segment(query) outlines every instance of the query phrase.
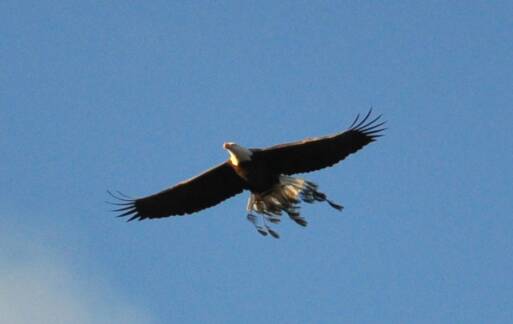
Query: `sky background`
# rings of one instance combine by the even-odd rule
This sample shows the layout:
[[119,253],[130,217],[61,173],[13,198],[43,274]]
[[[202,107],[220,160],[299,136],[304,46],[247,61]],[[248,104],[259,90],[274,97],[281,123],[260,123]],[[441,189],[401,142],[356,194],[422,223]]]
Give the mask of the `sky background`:
[[[151,1],[0,1],[0,9],[0,291],[0,323],[504,323],[513,322],[513,136],[513,5],[510,1],[349,2],[311,1],[206,2]],[[245,218],[246,193],[193,216],[127,223],[109,211],[107,189],[118,190],[132,196],[148,195],[195,175],[228,157],[221,144],[230,140],[252,148],[337,132],[347,128],[357,113],[365,113],[371,106],[389,122],[385,136],[335,167],[305,176],[345,208],[341,214],[322,203],[302,207],[310,226],[303,228],[286,219],[276,227],[282,239],[260,236]]]

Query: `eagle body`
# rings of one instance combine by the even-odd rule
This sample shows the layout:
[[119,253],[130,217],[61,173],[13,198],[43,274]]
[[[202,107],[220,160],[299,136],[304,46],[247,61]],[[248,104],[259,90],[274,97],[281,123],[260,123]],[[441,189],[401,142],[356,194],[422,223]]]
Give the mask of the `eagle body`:
[[232,142],[222,145],[229,154],[229,159],[197,176],[155,194],[133,200],[123,195],[111,195],[120,201],[116,204],[121,206],[116,211],[121,212],[120,217],[130,216],[129,221],[136,219],[141,220],[191,214],[219,203],[246,190],[250,192],[247,207],[247,218],[263,236],[269,234],[277,239],[280,235],[270,227],[268,223],[280,223],[282,214],[286,214],[299,225],[306,226],[307,222],[300,214],[300,203],[326,202],[335,209],[342,210],[342,206],[328,199],[326,195],[318,190],[318,186],[314,183],[291,175],[314,171],[334,165],[382,135],[384,122],[379,122],[381,115],[369,121],[371,110],[361,120],[359,114],[348,130],[334,135],[316,138],[310,138],[296,142],[277,145],[262,149],[244,147]]
[[258,158],[258,154],[254,154],[249,160],[240,162],[234,165],[232,161],[228,162],[238,176],[245,181],[245,189],[257,194],[261,194],[269,190],[274,185],[279,182],[279,175],[271,171],[264,161]]

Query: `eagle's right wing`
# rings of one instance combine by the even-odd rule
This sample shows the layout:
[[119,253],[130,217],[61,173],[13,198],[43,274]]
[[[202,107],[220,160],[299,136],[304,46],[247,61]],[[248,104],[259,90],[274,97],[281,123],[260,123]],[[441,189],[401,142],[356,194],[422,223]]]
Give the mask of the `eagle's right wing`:
[[381,132],[386,129],[381,127],[386,122],[378,122],[381,115],[369,121],[370,110],[365,117],[359,121],[359,114],[348,130],[335,135],[316,138],[309,138],[301,141],[273,146],[262,150],[254,150],[254,157],[265,161],[267,166],[274,172],[280,174],[291,174],[309,172],[332,166],[363,147],[372,142],[378,137],[382,136]]
[[223,163],[210,169],[199,175],[160,192],[152,195],[136,199],[130,199],[118,196],[113,196],[122,202],[116,204],[122,207],[114,211],[121,212],[120,217],[125,216],[130,216],[129,221],[136,219],[141,220],[149,218],[157,218],[178,215],[190,214],[215,205],[233,196],[242,192],[245,188],[245,183],[235,172],[228,162]]

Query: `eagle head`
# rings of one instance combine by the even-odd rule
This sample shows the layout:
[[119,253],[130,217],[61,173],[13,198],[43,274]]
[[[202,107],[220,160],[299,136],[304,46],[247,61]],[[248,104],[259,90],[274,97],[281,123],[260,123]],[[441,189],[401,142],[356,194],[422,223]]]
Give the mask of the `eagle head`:
[[230,160],[233,165],[238,165],[240,162],[247,161],[251,160],[252,152],[248,149],[237,144],[232,142],[227,142],[223,144],[223,148],[229,152],[230,156]]

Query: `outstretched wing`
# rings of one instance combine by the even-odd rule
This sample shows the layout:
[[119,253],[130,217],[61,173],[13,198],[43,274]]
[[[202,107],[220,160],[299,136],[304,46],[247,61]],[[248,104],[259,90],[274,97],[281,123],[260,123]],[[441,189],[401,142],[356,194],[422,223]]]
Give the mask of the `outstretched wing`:
[[282,174],[291,174],[309,172],[317,170],[331,166],[344,159],[349,155],[357,151],[366,145],[374,141],[378,137],[382,136],[381,132],[385,129],[381,127],[386,122],[380,122],[381,115],[369,121],[372,110],[370,110],[364,118],[360,120],[359,114],[347,131],[335,135],[316,138],[309,138],[301,141],[273,146],[262,150],[254,150],[254,158],[262,159],[274,172]]
[[235,172],[228,162],[225,162],[208,170],[201,174],[188,180],[182,182],[173,187],[149,196],[137,199],[128,199],[124,197],[113,196],[121,201],[117,204],[122,207],[114,211],[123,213],[118,217],[131,216],[128,221],[136,219],[141,220],[148,218],[157,218],[178,215],[190,214],[215,205],[243,191],[245,187],[245,183]]

